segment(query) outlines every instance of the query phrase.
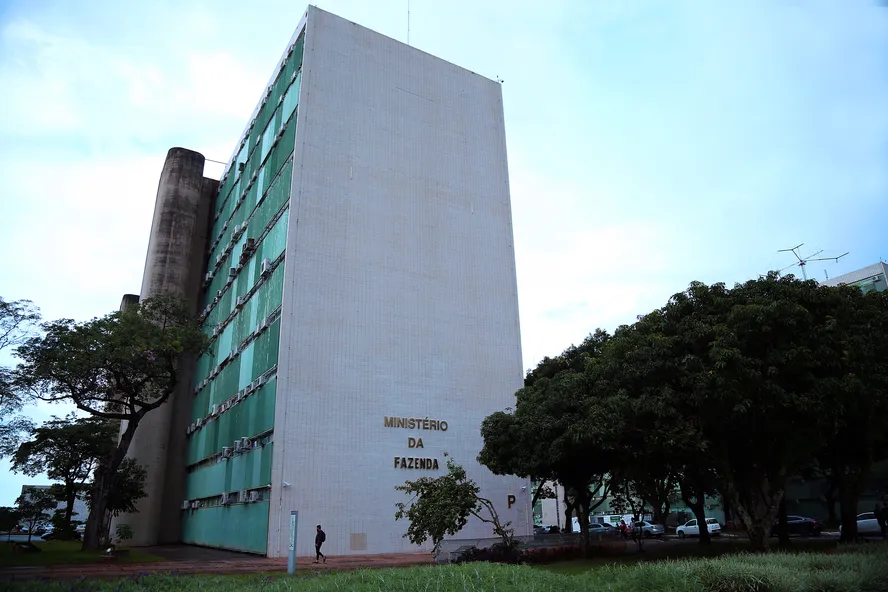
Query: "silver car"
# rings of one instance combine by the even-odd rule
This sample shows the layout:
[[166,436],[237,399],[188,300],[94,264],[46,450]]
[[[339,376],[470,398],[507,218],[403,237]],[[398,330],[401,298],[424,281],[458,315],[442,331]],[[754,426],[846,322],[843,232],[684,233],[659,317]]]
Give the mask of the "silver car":
[[[858,534],[862,536],[881,536],[881,528],[875,515],[873,512],[868,512],[857,515],[857,522]],[[840,534],[843,527],[839,526]]]
[[646,521],[634,522],[634,526],[636,530],[640,529],[643,537],[648,538],[652,537],[661,538],[664,536],[664,527],[661,525]]

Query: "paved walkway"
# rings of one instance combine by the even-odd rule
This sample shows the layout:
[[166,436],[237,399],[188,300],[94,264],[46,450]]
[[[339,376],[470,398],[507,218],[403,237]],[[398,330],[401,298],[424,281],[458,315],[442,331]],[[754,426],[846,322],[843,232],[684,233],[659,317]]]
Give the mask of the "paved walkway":
[[[150,574],[253,574],[279,572],[287,572],[287,559],[275,559],[231,553],[241,557],[216,560],[186,560],[145,563],[105,563],[28,567],[0,567],[0,581],[15,579],[103,579],[125,577],[133,575]],[[327,563],[313,564],[313,557],[297,557],[297,571],[302,573],[365,568],[400,567],[433,564],[433,557],[428,553],[404,554],[353,555],[328,558]]]

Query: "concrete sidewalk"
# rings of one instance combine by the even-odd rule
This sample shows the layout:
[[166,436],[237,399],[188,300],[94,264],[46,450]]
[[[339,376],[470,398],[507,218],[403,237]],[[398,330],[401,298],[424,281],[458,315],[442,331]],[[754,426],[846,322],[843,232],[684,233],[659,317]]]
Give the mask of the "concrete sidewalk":
[[[207,561],[189,560],[142,563],[97,563],[70,565],[16,567],[0,566],[0,581],[27,579],[47,579],[51,580],[74,579],[112,579],[136,575],[169,574],[205,574],[220,575],[241,574],[245,575],[287,571],[287,560],[245,556],[237,558]],[[314,557],[297,557],[297,572],[306,573],[365,568],[404,567],[416,565],[433,565],[433,559],[430,553],[414,553],[408,554],[351,555],[328,558],[326,563],[313,564]]]

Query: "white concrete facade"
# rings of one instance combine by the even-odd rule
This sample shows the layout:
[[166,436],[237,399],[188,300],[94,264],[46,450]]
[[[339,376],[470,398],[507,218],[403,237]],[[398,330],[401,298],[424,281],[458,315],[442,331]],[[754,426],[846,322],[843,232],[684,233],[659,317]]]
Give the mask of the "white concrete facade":
[[[297,554],[313,554],[315,525],[322,524],[328,536],[323,550],[331,555],[421,551],[402,537],[408,523],[394,520],[395,504],[408,498],[393,488],[406,480],[444,474],[445,451],[464,467],[519,535],[531,532],[529,481],[493,475],[475,461],[482,444],[480,425],[485,416],[509,406],[523,382],[515,261],[501,85],[495,82],[313,7],[308,10],[286,257],[276,401],[268,556],[287,555],[290,510],[299,510]],[[426,419],[447,422],[445,430],[386,427],[385,417]],[[492,537],[491,527],[472,520],[456,538]],[[438,470],[400,468],[400,458],[437,459]],[[423,448],[410,448],[409,439],[422,439]],[[509,494],[517,500],[507,508]]]

